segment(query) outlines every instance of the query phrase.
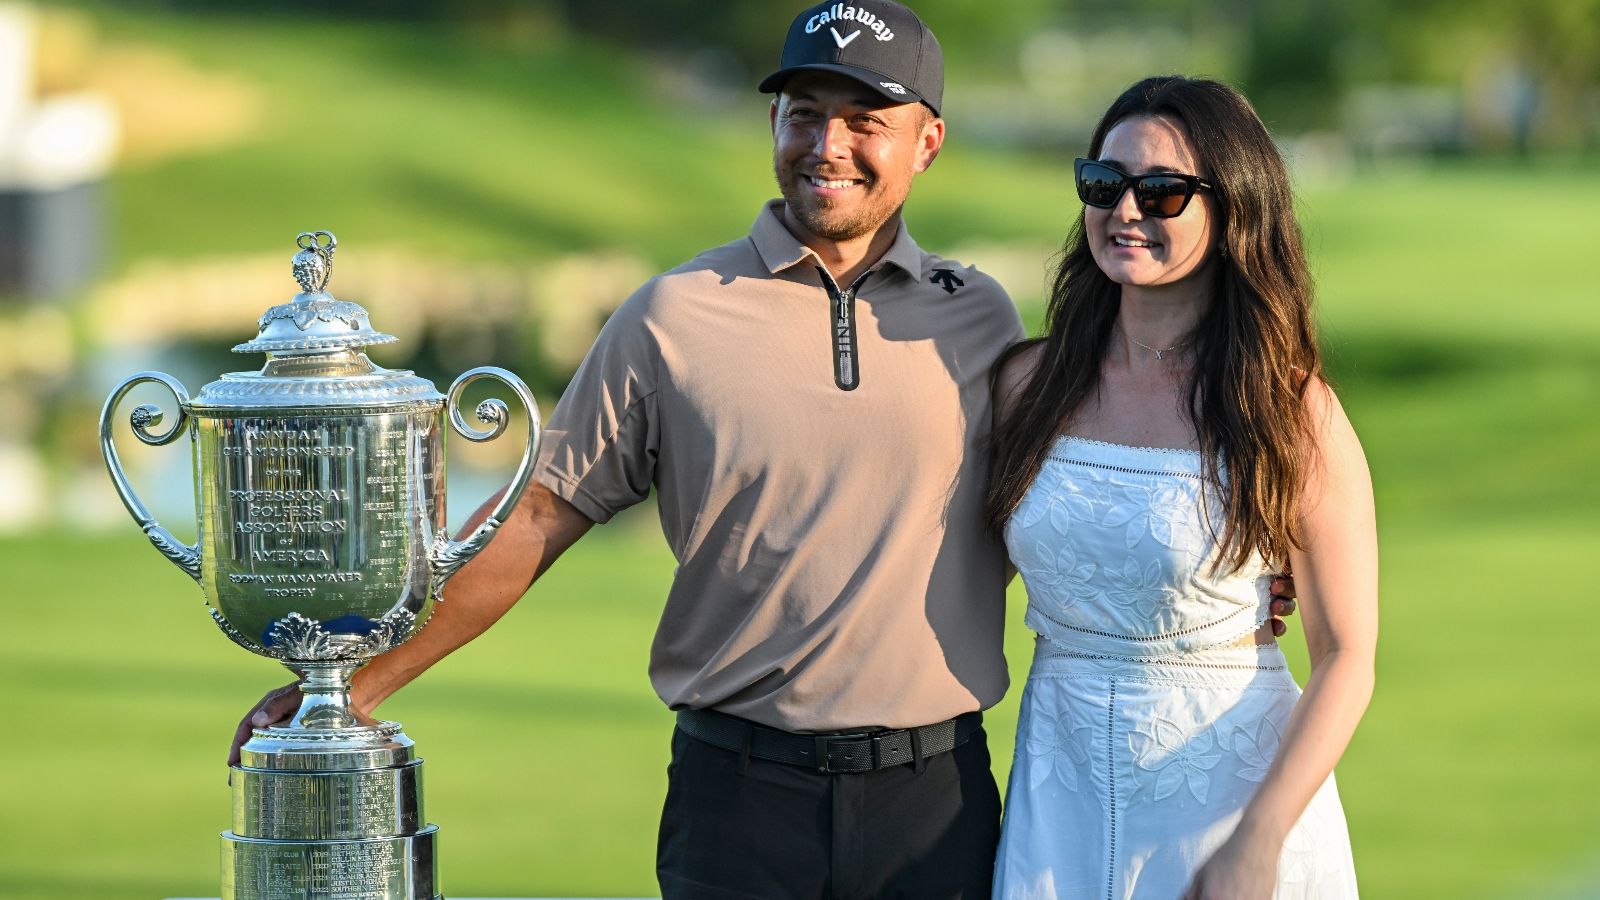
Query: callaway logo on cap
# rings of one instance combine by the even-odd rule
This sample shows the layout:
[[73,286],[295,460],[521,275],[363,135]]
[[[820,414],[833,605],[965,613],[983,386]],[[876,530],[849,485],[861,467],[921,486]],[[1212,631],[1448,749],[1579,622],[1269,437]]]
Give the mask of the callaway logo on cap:
[[792,74],[806,70],[832,71],[854,78],[894,103],[922,102],[939,114],[944,79],[942,51],[930,29],[907,7],[891,0],[856,0],[818,4],[800,13],[788,29],[779,70],[762,81],[759,87],[762,92],[777,93]]

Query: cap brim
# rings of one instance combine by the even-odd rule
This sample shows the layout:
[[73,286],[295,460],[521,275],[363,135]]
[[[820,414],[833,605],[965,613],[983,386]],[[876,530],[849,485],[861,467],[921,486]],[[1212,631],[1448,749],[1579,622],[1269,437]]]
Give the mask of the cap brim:
[[[789,78],[802,71],[818,71],[831,72],[843,75],[859,82],[892,104],[923,103],[933,108],[921,95],[907,87],[901,86],[903,93],[897,93],[884,86],[884,82],[895,83],[889,76],[861,67],[828,63],[816,63],[795,66],[779,70],[763,79],[757,88],[764,93],[778,93]],[[939,110],[933,109],[937,116]]]

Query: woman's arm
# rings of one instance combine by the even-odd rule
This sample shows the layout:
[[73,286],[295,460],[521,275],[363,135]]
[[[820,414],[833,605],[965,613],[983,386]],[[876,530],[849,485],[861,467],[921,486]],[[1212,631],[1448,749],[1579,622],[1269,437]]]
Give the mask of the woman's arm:
[[1307,485],[1301,521],[1305,550],[1291,552],[1291,564],[1300,598],[1312,671],[1264,781],[1244,810],[1234,834],[1199,871],[1186,897],[1196,900],[1270,900],[1276,883],[1278,860],[1287,835],[1337,764],[1372,696],[1378,621],[1378,560],[1375,519],[1370,476],[1360,442],[1332,391],[1318,381],[1310,391],[1319,455]]

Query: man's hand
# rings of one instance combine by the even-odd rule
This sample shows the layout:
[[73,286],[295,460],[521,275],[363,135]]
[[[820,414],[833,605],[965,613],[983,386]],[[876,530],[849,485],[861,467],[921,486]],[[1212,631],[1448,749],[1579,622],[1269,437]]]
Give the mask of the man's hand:
[[1296,591],[1292,574],[1286,573],[1274,577],[1270,587],[1272,598],[1269,605],[1272,617],[1271,622],[1272,633],[1276,637],[1281,637],[1287,632],[1287,626],[1283,619],[1294,614],[1296,609]]
[[228,759],[228,766],[240,765],[240,749],[251,737],[253,729],[282,724],[290,720],[298,710],[302,699],[298,681],[270,691],[243,717],[234,735]]

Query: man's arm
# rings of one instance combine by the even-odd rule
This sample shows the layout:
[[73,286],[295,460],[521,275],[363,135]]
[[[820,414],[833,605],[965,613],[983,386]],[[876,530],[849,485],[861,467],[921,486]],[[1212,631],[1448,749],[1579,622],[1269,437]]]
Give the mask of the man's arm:
[[[489,545],[454,576],[426,625],[412,640],[370,662],[353,680],[352,705],[357,715],[367,719],[378,704],[455,650],[479,636],[503,616],[556,560],[595,524],[567,502],[536,481],[531,481],[520,502]],[[270,692],[241,719],[230,750],[229,765],[238,765],[241,745],[249,740],[252,729],[280,724],[291,718],[300,705],[301,695],[296,682]],[[500,497],[499,493],[482,504],[462,530],[465,535],[483,521]]]

